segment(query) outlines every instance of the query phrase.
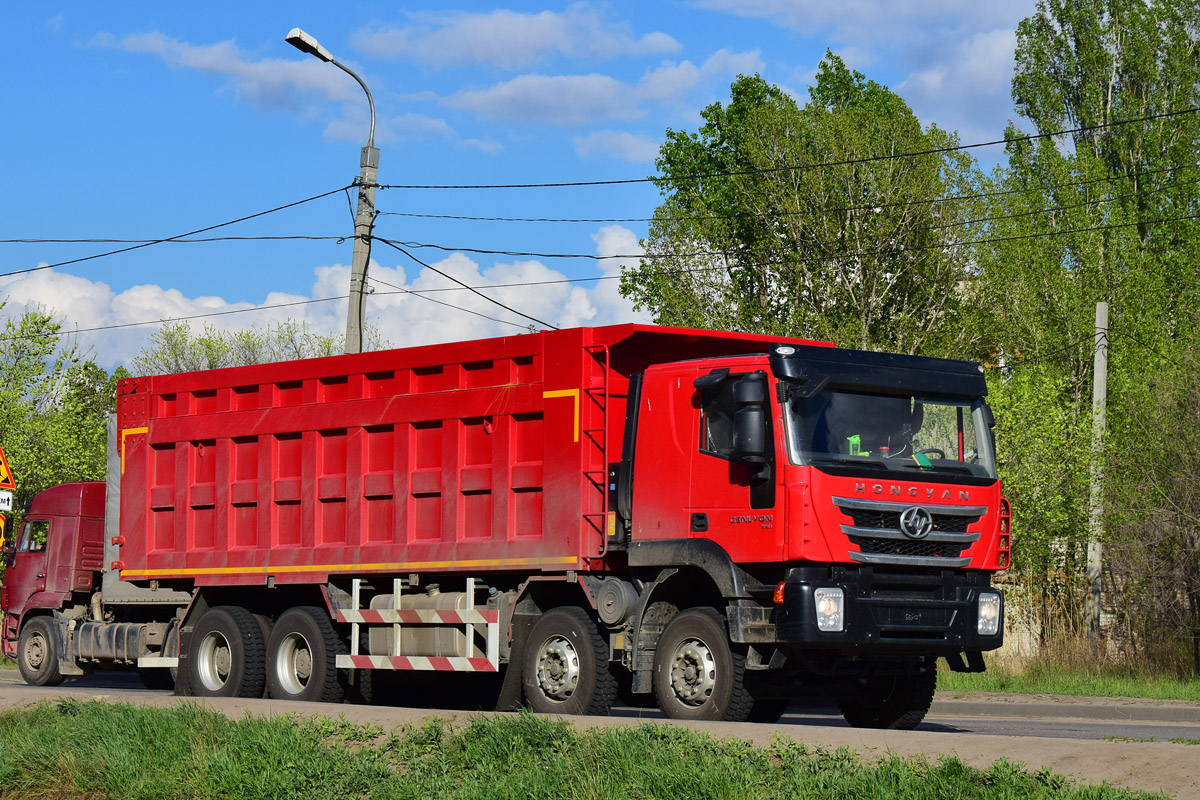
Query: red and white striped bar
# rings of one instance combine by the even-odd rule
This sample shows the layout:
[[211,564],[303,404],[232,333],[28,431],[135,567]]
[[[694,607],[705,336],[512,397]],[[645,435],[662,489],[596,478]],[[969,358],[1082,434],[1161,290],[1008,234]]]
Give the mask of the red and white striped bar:
[[361,609],[357,610],[338,610],[337,621],[345,623],[374,624],[443,625],[460,624],[494,624],[499,622],[499,611],[495,609],[472,610],[436,609]]
[[337,655],[336,666],[340,669],[344,668],[365,669],[437,671],[470,672],[497,672],[499,667],[488,658],[474,657],[470,658],[456,657],[390,656],[348,655]]

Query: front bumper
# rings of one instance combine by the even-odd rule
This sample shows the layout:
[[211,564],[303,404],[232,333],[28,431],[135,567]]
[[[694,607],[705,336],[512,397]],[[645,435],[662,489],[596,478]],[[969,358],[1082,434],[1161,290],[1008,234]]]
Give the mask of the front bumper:
[[[978,604],[981,591],[1002,594],[990,586],[990,573],[960,570],[923,571],[872,567],[802,567],[791,570],[784,585],[783,603],[774,609],[775,641],[782,645],[798,645],[804,649],[833,651],[852,656],[902,656],[907,655],[944,656],[966,652],[980,652],[998,649],[1003,643],[1003,596],[996,634],[986,635],[978,633]],[[823,631],[818,628],[814,597],[817,588],[841,588],[844,596],[843,626],[841,631]]]

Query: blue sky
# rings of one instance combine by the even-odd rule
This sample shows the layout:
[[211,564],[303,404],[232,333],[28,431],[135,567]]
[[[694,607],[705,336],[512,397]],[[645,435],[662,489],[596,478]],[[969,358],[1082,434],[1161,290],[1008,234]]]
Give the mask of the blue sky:
[[[0,62],[5,124],[0,125],[0,239],[155,239],[203,228],[336,190],[353,181],[369,123],[365,96],[352,78],[285,43],[288,30],[299,25],[366,80],[376,100],[381,184],[501,184],[641,178],[650,173],[666,128],[695,130],[703,106],[726,97],[736,74],[757,72],[803,100],[825,50],[904,96],[923,121],[958,131],[964,143],[997,139],[1013,114],[1009,89],[1016,24],[1033,10],[1032,0],[982,6],[950,0],[907,2],[883,0],[696,0],[652,3],[402,5],[384,2],[9,4],[3,13],[6,43]],[[553,223],[432,220],[403,214],[547,218],[640,219],[651,215],[660,197],[651,184],[564,189],[380,190],[378,236],[451,248],[411,250],[414,255],[522,311],[559,326],[641,320],[615,289],[622,260],[558,259],[458,252],[454,249],[636,256],[646,223]],[[243,309],[206,320],[218,328],[264,327],[292,317],[323,331],[344,330],[346,300],[288,305],[346,294],[352,243],[335,239],[164,244],[49,269],[0,276],[3,317],[41,306],[76,330]],[[462,290],[429,294],[466,312],[395,291],[447,289],[451,283],[378,242],[372,254],[369,318],[393,346],[515,333],[525,321]],[[337,194],[205,235],[346,237],[353,229],[347,195]],[[0,273],[13,273],[128,246],[101,243],[0,243]],[[78,342],[110,369],[139,352],[153,325],[78,333]],[[1000,150],[974,154],[995,162]]]

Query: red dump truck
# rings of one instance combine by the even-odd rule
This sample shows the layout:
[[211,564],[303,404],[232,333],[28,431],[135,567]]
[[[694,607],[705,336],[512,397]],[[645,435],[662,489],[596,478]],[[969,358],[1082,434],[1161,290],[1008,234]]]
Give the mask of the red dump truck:
[[367,693],[379,670],[496,673],[498,702],[547,712],[604,714],[623,685],[631,695],[653,695],[666,717],[686,719],[773,719],[804,692],[833,696],[854,726],[915,727],[932,702],[939,657],[957,671],[982,671],[983,653],[1002,644],[1003,599],[990,577],[1010,563],[1010,515],[999,485],[983,371],[977,363],[839,349],[827,343],[640,325],[618,325],[128,380],[119,383],[107,482],[65,484],[42,492],[28,505],[3,586],[3,650],[33,685],[98,668],[136,665],[151,684],[175,682],[178,694],[332,701]]

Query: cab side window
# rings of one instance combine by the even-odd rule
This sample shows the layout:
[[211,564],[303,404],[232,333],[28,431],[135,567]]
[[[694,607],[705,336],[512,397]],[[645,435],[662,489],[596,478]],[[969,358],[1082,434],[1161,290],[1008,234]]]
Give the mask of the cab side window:
[[730,375],[715,385],[701,390],[701,452],[721,458],[729,458],[733,450],[733,416],[736,409],[734,401],[734,384],[741,375]]
[[17,546],[17,552],[44,552],[47,544],[49,531],[49,521],[41,520],[35,520],[25,522]]

